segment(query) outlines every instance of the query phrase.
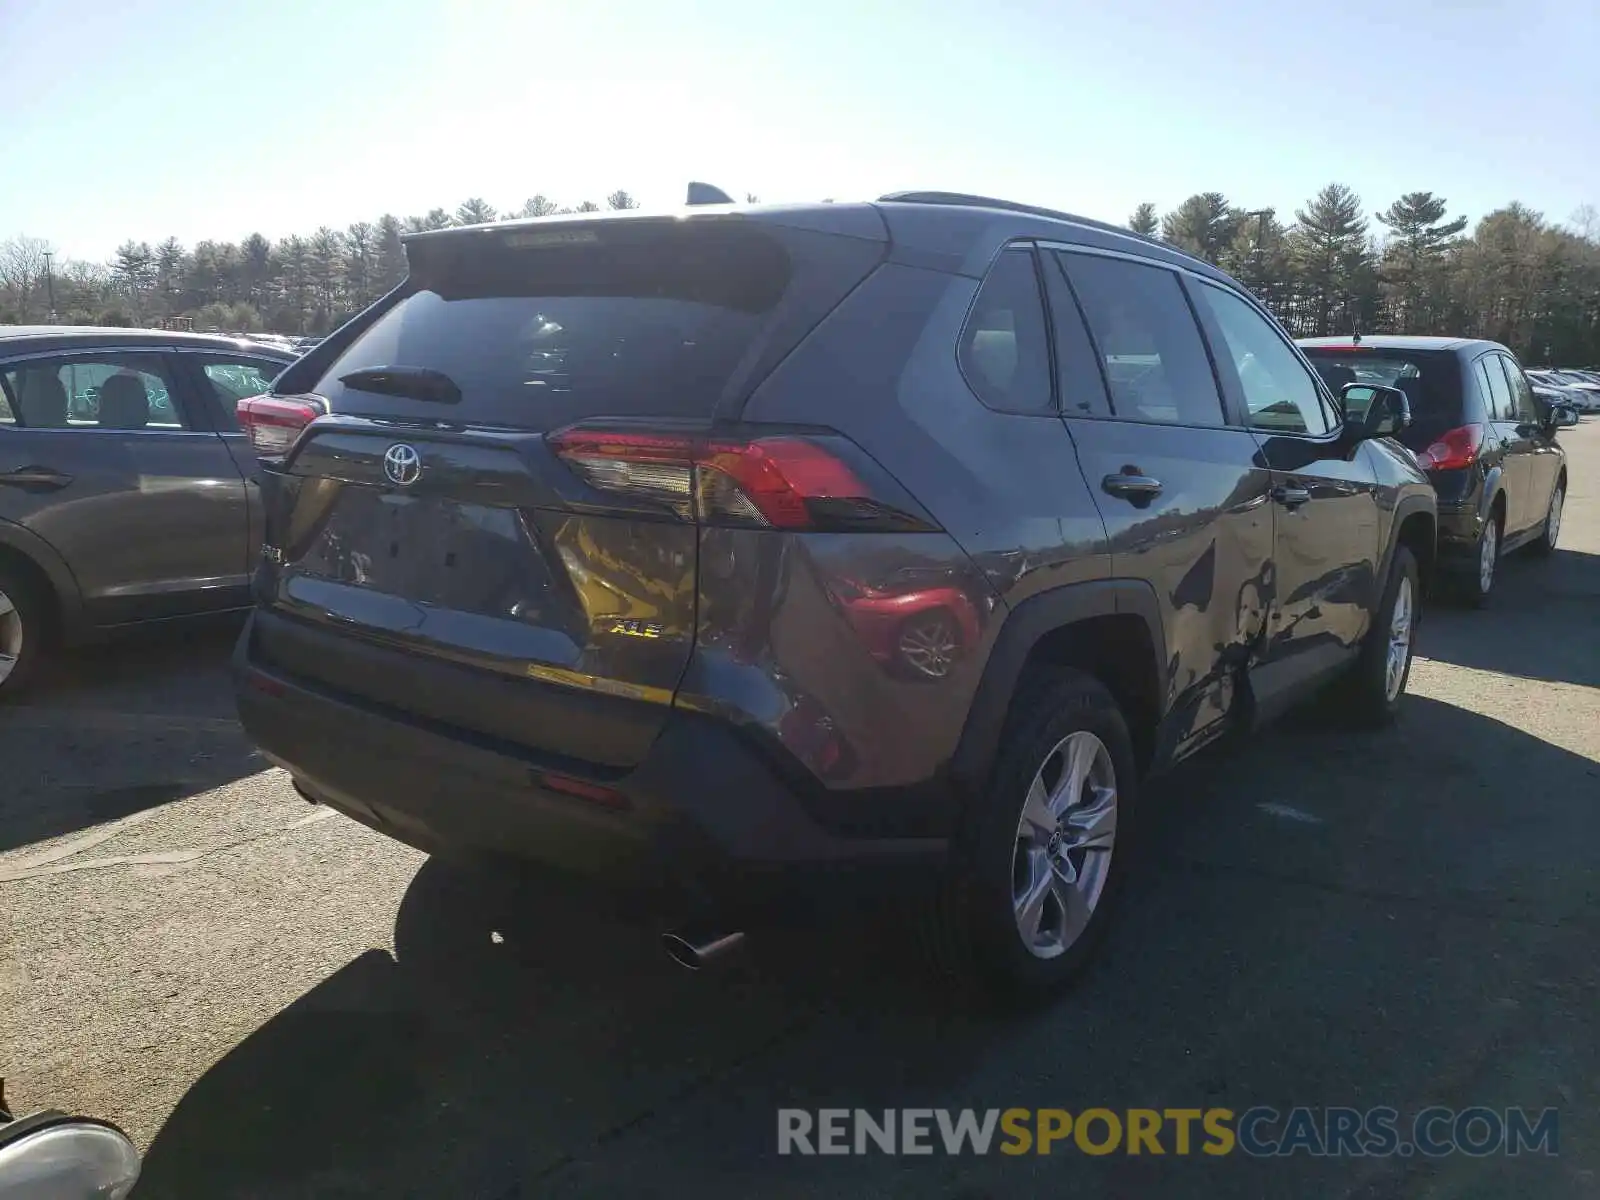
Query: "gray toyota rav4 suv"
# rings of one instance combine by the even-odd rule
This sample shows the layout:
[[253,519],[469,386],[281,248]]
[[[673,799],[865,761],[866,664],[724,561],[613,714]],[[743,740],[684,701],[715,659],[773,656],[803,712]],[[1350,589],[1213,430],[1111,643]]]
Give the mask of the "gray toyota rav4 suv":
[[238,408],[262,456],[267,527],[255,609],[235,655],[243,726],[306,796],[422,849],[513,855],[625,885],[664,884],[734,930],[762,903],[805,905],[859,882],[928,880],[927,922],[941,959],[974,977],[1037,994],[1069,978],[1101,936],[1128,857],[1141,779],[1331,683],[1358,724],[1391,718],[1405,688],[1420,597],[1434,554],[1435,495],[1409,452],[1391,439],[1408,421],[1403,392],[1356,384],[1336,398],[1273,319],[1228,276],[1161,243],[1062,213],[949,193],[902,193],[871,203],[613,213],[440,230],[408,240],[409,279]]

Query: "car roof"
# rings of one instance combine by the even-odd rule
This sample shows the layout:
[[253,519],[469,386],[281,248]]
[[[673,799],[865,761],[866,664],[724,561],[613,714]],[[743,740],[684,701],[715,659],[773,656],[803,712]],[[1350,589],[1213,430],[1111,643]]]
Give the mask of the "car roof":
[[1052,240],[1136,254],[1222,282],[1238,285],[1217,268],[1170,245],[1119,226],[1062,211],[973,194],[937,191],[906,191],[887,194],[871,202],[813,202],[793,204],[728,204],[688,205],[671,209],[604,211],[516,219],[412,233],[403,238],[409,249],[459,239],[502,236],[512,230],[553,229],[562,225],[593,226],[619,222],[746,219],[890,242],[890,256],[904,262],[981,278],[999,248],[1007,241],[1033,239]]
[[293,358],[282,346],[250,339],[154,329],[133,329],[120,327],[68,326],[0,326],[0,357],[71,349],[75,346],[114,347],[137,347],[164,346],[200,350],[243,351],[288,361]]
[[1296,343],[1304,349],[1387,349],[1421,351],[1452,351],[1465,357],[1475,357],[1477,353],[1492,350],[1506,351],[1505,347],[1498,343],[1486,340],[1432,335],[1361,334],[1358,343],[1349,335],[1300,338]]

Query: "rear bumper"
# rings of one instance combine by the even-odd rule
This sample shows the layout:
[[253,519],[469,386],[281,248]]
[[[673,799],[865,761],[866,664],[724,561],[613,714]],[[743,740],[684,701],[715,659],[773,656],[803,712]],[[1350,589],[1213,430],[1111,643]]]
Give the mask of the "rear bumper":
[[[700,714],[675,711],[638,766],[621,773],[567,762],[550,764],[354,697],[338,694],[252,659],[253,615],[234,650],[236,695],[242,726],[270,760],[290,773],[303,794],[376,829],[424,849],[507,856],[614,883],[622,890],[669,890],[714,903],[746,902],[818,889],[851,895],[904,884],[905,874],[926,875],[944,864],[948,841],[938,837],[852,837],[830,831],[815,821],[789,781],[730,725]],[[548,786],[551,771],[608,791],[586,799]],[[414,686],[428,686],[420,663]]]

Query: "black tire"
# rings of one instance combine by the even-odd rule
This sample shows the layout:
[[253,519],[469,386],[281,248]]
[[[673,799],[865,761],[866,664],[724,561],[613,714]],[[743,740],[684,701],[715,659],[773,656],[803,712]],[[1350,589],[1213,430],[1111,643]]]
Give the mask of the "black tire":
[[[1419,603],[1421,595],[1420,572],[1415,557],[1405,545],[1395,547],[1390,573],[1379,606],[1357,659],[1345,680],[1337,710],[1358,727],[1381,727],[1394,721],[1404,695],[1415,650],[1415,632],[1420,612]],[[1389,659],[1397,600],[1405,585],[1410,599],[1409,636],[1407,650],[1396,688],[1390,689]]]
[[1556,483],[1552,491],[1546,514],[1540,535],[1530,546],[1531,553],[1540,557],[1546,557],[1553,554],[1556,547],[1564,504],[1566,485],[1566,478],[1560,478]]
[[37,674],[48,651],[52,633],[51,612],[48,602],[30,577],[6,562],[0,562],[0,653],[15,658],[0,685],[0,703],[21,694]]
[[[931,949],[938,967],[959,985],[1012,1001],[1034,1001],[1054,995],[1082,971],[1104,936],[1117,903],[1133,846],[1139,781],[1128,723],[1109,691],[1094,678],[1073,670],[1052,669],[1030,672],[1018,689],[986,791],[968,812],[953,849],[950,871],[934,903],[930,928]],[[1013,878],[1023,807],[1033,779],[1064,740],[1076,732],[1092,733],[1107,753],[1116,794],[1116,831],[1096,903],[1080,933],[1056,957],[1040,958],[1025,945],[1013,907]]]

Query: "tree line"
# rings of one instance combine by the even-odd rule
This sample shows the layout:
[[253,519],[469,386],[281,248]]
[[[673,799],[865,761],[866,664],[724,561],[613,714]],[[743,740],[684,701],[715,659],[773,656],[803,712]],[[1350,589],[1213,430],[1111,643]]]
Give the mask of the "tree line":
[[76,325],[145,326],[180,315],[193,318],[196,329],[215,328],[231,332],[326,333],[399,283],[406,274],[403,234],[510,218],[637,208],[630,193],[618,189],[602,205],[591,200],[565,207],[540,194],[503,213],[481,198],[469,198],[454,209],[435,208],[424,215],[401,218],[387,213],[373,222],[358,221],[341,230],[324,225],[313,232],[272,241],[254,232],[238,243],[202,240],[190,249],[171,237],[159,243],[125,241],[108,263],[50,259],[49,243],[27,235],[0,242],[0,324],[53,323]]
[[1448,215],[1447,200],[1430,192],[1408,192],[1368,219],[1360,197],[1346,185],[1330,183],[1304,204],[1287,224],[1272,209],[1250,210],[1215,192],[1196,193],[1162,216],[1151,203],[1139,205],[1127,223],[1134,231],[1161,239],[1224,269],[1251,289],[1296,336],[1394,332],[1487,338],[1509,346],[1528,364],[1588,365],[1600,360],[1600,213],[1587,205],[1562,226],[1516,201],[1485,216],[1467,233],[1468,218]]
[[[1484,216],[1469,232],[1466,217],[1449,215],[1446,200],[1429,192],[1409,192],[1369,218],[1360,197],[1346,185],[1332,182],[1284,220],[1272,209],[1251,209],[1217,192],[1196,193],[1163,215],[1154,204],[1141,204],[1126,222],[1131,230],[1166,241],[1224,269],[1254,291],[1296,336],[1388,331],[1490,338],[1508,345],[1529,363],[1591,364],[1600,361],[1600,213],[1588,205],[1563,225],[1515,202]],[[189,249],[171,237],[157,245],[127,240],[108,263],[49,261],[47,242],[23,236],[0,242],[0,324],[54,320],[68,324],[152,324],[175,315],[193,317],[197,328],[323,334],[394,286],[406,273],[402,234],[515,216],[597,211],[603,206],[591,200],[566,208],[538,194],[503,214],[480,198],[405,219],[392,215],[272,241],[255,232],[237,243],[205,240]],[[606,198],[604,208],[634,209],[634,198],[620,189]]]

